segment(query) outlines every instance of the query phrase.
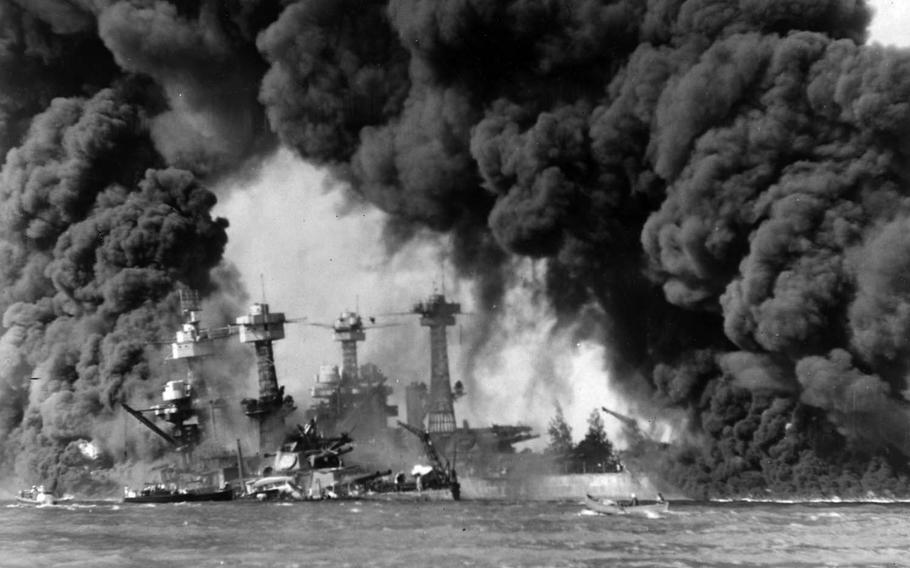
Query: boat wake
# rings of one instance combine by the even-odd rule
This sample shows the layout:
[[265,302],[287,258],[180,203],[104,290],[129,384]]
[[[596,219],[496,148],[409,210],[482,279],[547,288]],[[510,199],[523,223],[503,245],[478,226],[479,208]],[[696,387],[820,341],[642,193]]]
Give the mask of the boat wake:
[[836,496],[824,498],[799,498],[799,497],[784,499],[780,498],[719,498],[706,500],[708,503],[721,504],[758,504],[801,505],[853,505],[876,504],[910,504],[910,499],[904,498],[885,498],[875,497],[853,498],[842,498]]
[[[649,519],[657,519],[664,518],[664,514],[654,511],[649,510],[642,513],[638,514],[638,516],[642,516]],[[636,514],[635,512],[631,514]]]

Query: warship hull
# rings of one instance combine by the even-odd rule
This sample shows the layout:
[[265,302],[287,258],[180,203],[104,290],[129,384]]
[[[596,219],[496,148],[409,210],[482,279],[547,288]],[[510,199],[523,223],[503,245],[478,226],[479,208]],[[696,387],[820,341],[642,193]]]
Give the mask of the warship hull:
[[231,501],[234,497],[233,492],[230,488],[225,490],[198,491],[190,492],[167,491],[157,492],[132,494],[128,495],[123,498],[123,503],[141,503],[145,504],[152,503],[177,503],[192,502],[215,501]]
[[420,491],[404,491],[400,492],[392,491],[366,493],[360,496],[360,499],[372,501],[393,501],[416,502],[456,501],[451,488],[440,488]]
[[532,475],[525,476],[479,477],[468,475],[459,475],[462,498],[470,500],[522,500],[545,501],[583,500],[586,494],[592,494],[607,498],[626,499],[633,494],[649,498],[656,495],[661,490],[645,476],[624,471],[616,473]]

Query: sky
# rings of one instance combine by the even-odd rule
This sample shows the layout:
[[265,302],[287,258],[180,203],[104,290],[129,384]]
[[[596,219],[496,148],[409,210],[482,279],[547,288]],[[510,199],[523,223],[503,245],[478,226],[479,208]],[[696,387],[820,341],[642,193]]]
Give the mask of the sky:
[[910,45],[910,3],[906,0],[871,0],[867,2],[874,8],[876,12],[870,27],[870,43],[876,42],[885,45],[906,46]]
[[[444,260],[442,242],[432,235],[389,258],[379,241],[385,214],[368,205],[352,206],[330,176],[283,149],[267,159],[257,174],[215,188],[221,199],[215,213],[231,220],[226,259],[237,266],[254,301],[268,300],[273,311],[281,311],[291,318],[307,318],[307,323],[331,323],[342,310],[359,309],[363,316],[408,311],[415,302],[444,286],[448,297],[470,311],[470,282],[457,280]],[[513,295],[515,316],[500,328],[509,340],[486,351],[474,377],[463,376],[467,351],[462,349],[465,337],[471,335],[471,317],[461,317],[458,326],[449,330],[451,381],[464,380],[469,394],[456,404],[456,418],[478,426],[521,422],[533,426],[544,443],[547,424],[554,413],[554,402],[559,402],[577,439],[583,436],[593,400],[649,421],[656,436],[665,437],[673,428],[673,419],[657,420],[617,396],[602,365],[603,348],[593,343],[573,344],[564,337],[546,337],[553,316],[545,305],[529,305],[520,290]],[[400,326],[367,331],[367,340],[360,345],[360,362],[376,363],[389,378],[401,420],[405,418],[403,399],[404,386],[415,381],[429,382],[428,337],[415,318],[380,319]],[[287,338],[274,346],[279,380],[303,407],[310,403],[309,392],[320,365],[340,365],[340,348],[332,341],[331,330],[295,323],[287,327]],[[910,0],[869,0],[875,11],[868,42],[899,46],[910,46]],[[556,366],[567,376],[565,384],[542,384],[532,379],[536,351],[556,352]],[[607,433],[615,440],[622,437],[619,424],[606,420]],[[255,391],[253,377],[249,378],[251,396]]]

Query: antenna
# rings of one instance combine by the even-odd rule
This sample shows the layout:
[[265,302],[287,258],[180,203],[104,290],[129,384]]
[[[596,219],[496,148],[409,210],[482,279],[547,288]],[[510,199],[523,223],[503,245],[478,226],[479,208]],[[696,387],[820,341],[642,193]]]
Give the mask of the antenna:
[[263,273],[260,273],[260,281],[262,297],[262,302],[263,304],[267,303],[266,295],[266,291],[264,281],[264,277]]
[[439,270],[441,285],[441,292],[444,297],[445,295],[445,260],[444,256],[440,255],[439,264]]

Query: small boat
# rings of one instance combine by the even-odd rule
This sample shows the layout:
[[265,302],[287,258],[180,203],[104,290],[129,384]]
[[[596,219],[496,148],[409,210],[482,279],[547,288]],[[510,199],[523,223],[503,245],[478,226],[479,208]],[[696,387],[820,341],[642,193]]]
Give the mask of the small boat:
[[57,499],[52,492],[48,490],[42,485],[40,486],[33,486],[29,489],[20,491],[17,497],[17,502],[25,504],[36,505],[52,505],[57,503]]
[[641,504],[634,504],[631,502],[625,502],[606,499],[598,499],[588,494],[585,500],[585,505],[589,510],[606,515],[624,515],[657,516],[667,513],[669,508],[669,503],[666,501],[658,501],[653,503]]
[[228,501],[233,499],[234,495],[232,488],[217,489],[211,488],[179,489],[158,484],[154,485],[148,485],[138,492],[125,487],[123,503],[173,503],[215,501]]

